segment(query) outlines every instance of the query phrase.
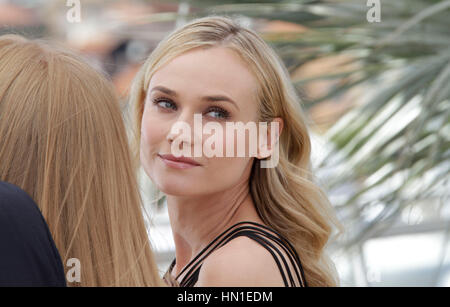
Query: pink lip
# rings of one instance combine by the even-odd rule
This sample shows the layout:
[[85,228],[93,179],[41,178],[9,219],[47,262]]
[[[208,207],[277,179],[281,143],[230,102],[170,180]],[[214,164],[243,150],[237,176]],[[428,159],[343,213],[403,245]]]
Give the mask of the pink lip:
[[158,154],[158,155],[166,165],[176,168],[180,169],[184,169],[191,168],[196,166],[200,166],[201,165],[192,159],[185,157],[176,157],[170,154],[167,155],[163,154]]

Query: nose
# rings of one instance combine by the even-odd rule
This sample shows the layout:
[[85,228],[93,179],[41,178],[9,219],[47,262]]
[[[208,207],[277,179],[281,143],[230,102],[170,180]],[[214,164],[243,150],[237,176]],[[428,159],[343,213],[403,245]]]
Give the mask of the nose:
[[172,123],[169,131],[166,138],[171,146],[175,140],[178,145],[178,150],[189,150],[193,156],[192,149],[193,147],[197,157],[200,149],[200,153],[201,155],[203,129],[202,124],[202,115],[185,109],[176,120]]

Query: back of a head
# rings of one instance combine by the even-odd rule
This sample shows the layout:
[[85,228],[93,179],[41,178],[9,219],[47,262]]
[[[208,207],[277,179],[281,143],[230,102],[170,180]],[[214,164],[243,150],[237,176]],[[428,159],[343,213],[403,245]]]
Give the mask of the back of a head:
[[0,35],[0,179],[22,188],[37,202],[48,224],[64,263],[71,258],[78,258],[81,263],[81,285],[160,285],[149,244],[141,209],[141,204],[135,176],[132,170],[126,133],[117,96],[111,83],[103,76],[75,54],[42,41],[30,40],[14,35]]

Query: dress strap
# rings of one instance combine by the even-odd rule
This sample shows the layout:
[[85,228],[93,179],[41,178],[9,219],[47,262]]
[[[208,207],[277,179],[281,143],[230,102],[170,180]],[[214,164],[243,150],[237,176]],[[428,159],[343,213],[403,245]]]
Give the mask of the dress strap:
[[[223,232],[212,241],[188,263],[176,277],[176,281],[183,273],[187,272],[183,279],[179,284],[181,286],[191,286],[196,283],[201,266],[203,262],[212,252],[226,244],[233,239],[240,236],[246,236],[263,246],[273,257],[282,276],[285,286],[296,286],[295,278],[300,286],[306,287],[307,285],[304,273],[298,254],[289,242],[274,230],[264,225],[249,221],[245,221],[233,225]],[[170,273],[176,261],[174,259],[168,271]],[[287,259],[295,270],[291,272]],[[288,259],[284,256],[282,250],[286,254]]]

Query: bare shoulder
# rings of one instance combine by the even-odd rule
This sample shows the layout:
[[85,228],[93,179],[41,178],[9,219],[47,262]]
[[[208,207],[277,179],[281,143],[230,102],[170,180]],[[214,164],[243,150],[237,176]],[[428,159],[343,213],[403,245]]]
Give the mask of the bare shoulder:
[[247,237],[244,236],[233,239],[224,246],[216,250],[207,257],[203,263],[196,286],[243,286],[269,287],[284,286],[283,279],[271,253],[258,243]]

